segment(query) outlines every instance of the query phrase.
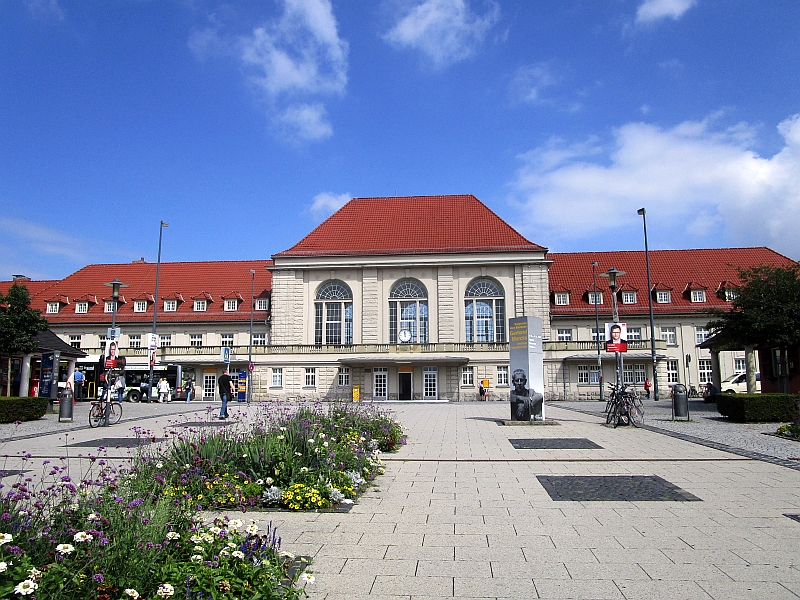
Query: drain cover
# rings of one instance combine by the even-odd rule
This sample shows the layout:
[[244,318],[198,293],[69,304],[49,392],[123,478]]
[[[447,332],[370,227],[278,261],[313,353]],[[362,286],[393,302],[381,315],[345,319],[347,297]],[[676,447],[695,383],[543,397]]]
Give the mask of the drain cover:
[[152,440],[149,438],[102,438],[98,439],[78,443],[70,444],[70,447],[96,447],[115,448],[120,447],[129,448],[133,448],[138,446],[150,444]]
[[590,440],[585,438],[537,438],[535,439],[509,439],[509,441],[515,449],[554,449],[558,450],[585,449],[602,449],[602,447]]
[[554,501],[700,501],[702,500],[658,476],[626,476],[537,476],[540,483]]

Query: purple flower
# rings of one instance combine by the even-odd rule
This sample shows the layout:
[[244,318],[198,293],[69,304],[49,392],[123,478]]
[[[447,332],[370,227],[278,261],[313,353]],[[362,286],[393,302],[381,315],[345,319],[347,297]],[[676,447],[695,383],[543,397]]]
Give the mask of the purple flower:
[[104,577],[102,573],[98,573],[93,576],[93,580],[99,583],[104,581]]

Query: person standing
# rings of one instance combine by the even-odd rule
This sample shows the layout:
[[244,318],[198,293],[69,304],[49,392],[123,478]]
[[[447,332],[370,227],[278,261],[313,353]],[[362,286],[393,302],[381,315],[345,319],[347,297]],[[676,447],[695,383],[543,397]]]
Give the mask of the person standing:
[[117,398],[120,403],[124,401],[125,383],[124,376],[120,373],[115,379],[113,388],[117,395]]
[[185,385],[186,395],[186,403],[190,403],[194,389],[194,385],[192,380],[188,380]]
[[644,382],[643,388],[644,388],[646,398],[650,400],[650,395],[651,383],[649,379],[650,378],[646,378]]
[[83,396],[83,386],[85,378],[82,372],[78,370],[74,370],[74,398],[76,402],[81,401]]
[[161,378],[157,386],[159,397],[158,402],[161,403],[167,402],[169,398],[170,388],[169,384],[166,378]]
[[228,418],[228,414],[227,407],[228,403],[233,396],[234,388],[227,366],[224,370],[223,375],[218,380],[218,388],[222,401],[222,405],[219,417],[220,419],[224,419]]

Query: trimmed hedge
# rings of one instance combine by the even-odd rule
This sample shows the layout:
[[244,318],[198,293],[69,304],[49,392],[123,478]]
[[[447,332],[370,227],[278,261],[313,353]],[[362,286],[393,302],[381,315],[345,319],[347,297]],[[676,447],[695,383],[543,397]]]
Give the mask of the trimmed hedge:
[[37,420],[43,417],[47,410],[49,401],[47,398],[29,397],[4,397],[0,399],[0,423],[12,423],[16,421],[26,421]]
[[741,423],[754,422],[785,422],[794,421],[798,416],[798,402],[800,395],[780,394],[717,394],[717,404],[718,412],[732,421]]

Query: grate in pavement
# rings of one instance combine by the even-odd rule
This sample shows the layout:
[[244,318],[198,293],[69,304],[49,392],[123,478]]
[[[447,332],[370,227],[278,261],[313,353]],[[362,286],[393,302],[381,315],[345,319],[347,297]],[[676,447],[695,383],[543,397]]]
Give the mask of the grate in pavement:
[[119,447],[130,448],[134,448],[138,446],[150,444],[153,440],[150,438],[101,438],[99,439],[87,441],[68,445],[71,447],[97,447],[114,448]]
[[15,476],[29,472],[29,470],[4,469],[0,470],[0,478]]
[[509,439],[509,441],[515,449],[548,449],[562,450],[585,449],[601,449],[603,448],[591,440],[584,438],[537,438],[535,439]]
[[784,514],[783,516],[787,517],[798,522],[800,522],[800,514]]
[[619,476],[536,476],[553,501],[700,501],[702,500],[658,476],[633,476],[621,475]]

